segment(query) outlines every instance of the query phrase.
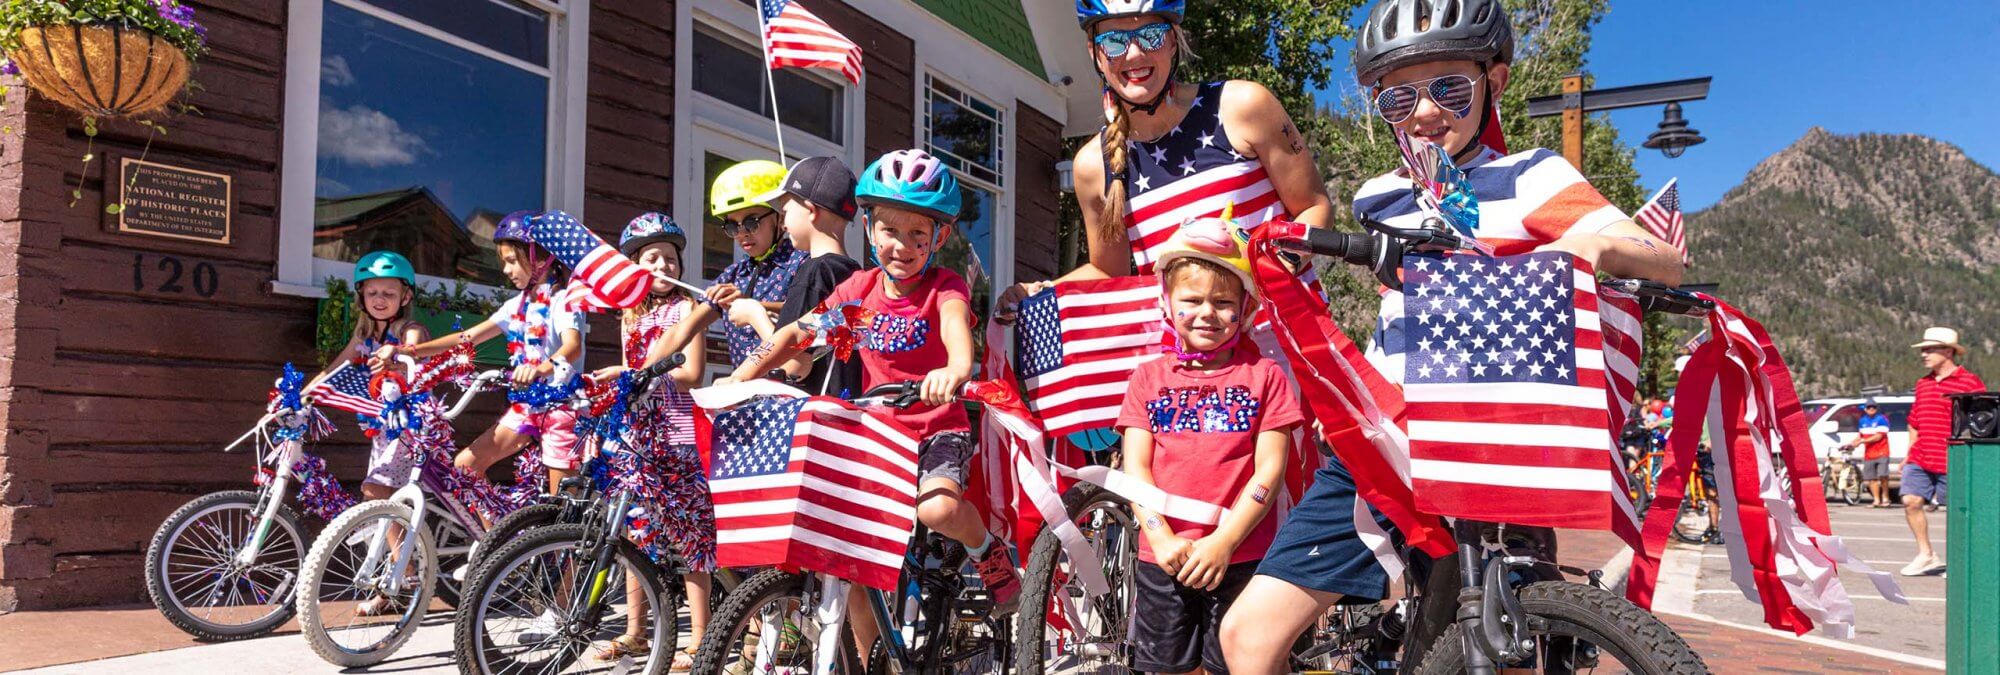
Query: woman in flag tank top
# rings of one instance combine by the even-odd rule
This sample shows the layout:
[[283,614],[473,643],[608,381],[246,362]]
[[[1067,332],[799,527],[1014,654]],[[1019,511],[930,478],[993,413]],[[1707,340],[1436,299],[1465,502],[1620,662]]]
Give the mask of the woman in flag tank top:
[[[1372,10],[1357,39],[1353,60],[1360,85],[1370,88],[1376,106],[1409,157],[1425,144],[1436,144],[1464,169],[1479,207],[1478,236],[1501,256],[1539,251],[1567,251],[1605,274],[1679,284],[1683,270],[1679,253],[1625,216],[1558,155],[1542,149],[1505,155],[1495,101],[1506,88],[1515,39],[1501,0],[1382,0]],[[1386,519],[1358,523],[1354,481],[1337,457],[1320,470],[1301,503],[1289,512],[1258,571],[1224,620],[1221,637],[1230,670],[1239,673],[1283,673],[1293,639],[1343,595],[1362,601],[1383,599],[1389,579],[1361,535],[1388,528]],[[1356,216],[1403,228],[1416,228],[1423,221],[1408,170],[1399,169],[1364,183],[1353,200]],[[1369,358],[1391,382],[1401,382],[1404,314],[1401,293],[1386,290]],[[1452,620],[1455,602],[1426,602],[1405,643],[1404,663],[1418,664],[1431,638]],[[1430,598],[1456,597],[1456,576],[1433,574]],[[1453,556],[1436,562],[1433,569],[1456,569]]]
[[[1091,41],[1089,49],[1105,87],[1106,127],[1075,155],[1075,186],[1084,217],[1089,259],[1057,281],[1087,280],[1151,273],[1160,252],[1182,223],[1198,218],[1218,216],[1233,203],[1236,225],[1248,229],[1277,218],[1324,227],[1331,221],[1332,206],[1305,140],[1275,96],[1259,83],[1237,80],[1199,84],[1178,81],[1177,75],[1192,53],[1181,25],[1185,0],[1077,0],[1078,19]],[[1005,320],[1022,299],[1056,282],[1020,283],[1002,293],[998,303]]]

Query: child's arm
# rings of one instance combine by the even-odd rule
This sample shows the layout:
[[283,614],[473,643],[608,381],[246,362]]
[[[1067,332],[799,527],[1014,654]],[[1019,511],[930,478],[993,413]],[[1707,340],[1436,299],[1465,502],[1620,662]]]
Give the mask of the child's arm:
[[1231,506],[1227,516],[1214,531],[1194,543],[1186,564],[1177,577],[1183,585],[1204,590],[1213,590],[1221,581],[1234,551],[1268,513],[1271,499],[1282,480],[1290,444],[1289,429],[1267,430],[1257,433],[1253,476]]
[[492,319],[488,318],[471,328],[413,345],[385,346],[376,353],[385,357],[397,354],[409,356],[413,358],[426,358],[442,352],[462,342],[482,343],[498,335],[501,329]]
[[696,302],[685,318],[674,325],[653,342],[640,367],[648,367],[667,358],[672,354],[687,348],[692,344],[700,346],[704,342],[699,339],[720,316],[713,306],[702,302]]
[[[1192,542],[1176,534],[1163,517],[1140,505],[1133,503],[1134,516],[1152,549],[1158,565],[1170,575],[1179,573],[1190,551]],[[1152,433],[1148,429],[1137,427],[1123,427],[1123,458],[1122,469],[1128,476],[1147,485],[1156,485],[1150,469],[1154,445]]]
[[707,351],[705,343],[701,341],[691,341],[680,351],[684,358],[683,365],[672,370],[668,374],[676,386],[684,390],[700,386],[705,371]]
[[581,330],[574,328],[565,328],[560,333],[562,344],[553,355],[539,364],[532,366],[525,364],[515,369],[513,380],[516,384],[524,386],[538,379],[544,379],[554,374],[559,365],[568,365],[583,349]]
[[746,302],[739,300],[729,306],[729,318],[732,324],[752,328],[761,340],[769,340],[776,330],[768,303],[754,301]]
[[804,326],[806,320],[802,319],[779,330],[771,339],[764,342],[747,354],[745,360],[730,374],[730,379],[739,382],[759,378],[774,365],[799,356],[810,342],[811,334]]
[[920,389],[924,403],[935,406],[951,403],[962,386],[971,378],[973,362],[972,320],[969,305],[964,299],[954,296],[943,300],[939,307],[941,321],[940,334],[948,354],[947,364],[928,373]]

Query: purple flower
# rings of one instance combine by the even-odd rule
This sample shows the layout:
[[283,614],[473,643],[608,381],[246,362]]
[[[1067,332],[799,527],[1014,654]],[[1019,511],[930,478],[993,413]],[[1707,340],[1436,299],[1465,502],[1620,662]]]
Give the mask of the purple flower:
[[162,18],[176,25],[194,32],[199,36],[205,37],[206,33],[205,28],[194,21],[192,8],[179,3],[178,0],[150,0],[156,11]]
[[0,75],[16,75],[20,72],[17,66],[9,59],[0,59]]

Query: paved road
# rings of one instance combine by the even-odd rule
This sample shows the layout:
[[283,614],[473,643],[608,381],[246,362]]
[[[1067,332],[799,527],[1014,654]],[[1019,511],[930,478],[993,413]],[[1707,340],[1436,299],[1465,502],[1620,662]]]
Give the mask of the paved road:
[[[1907,607],[1882,599],[1865,575],[1843,568],[1840,577],[1857,609],[1855,644],[1941,661],[1945,654],[1945,580],[1942,576],[1896,577],[1909,601]],[[1895,573],[1914,557],[1915,547],[1901,509],[1873,509],[1865,505],[1853,507],[1838,505],[1829,506],[1833,529],[1859,558],[1876,569]],[[1763,608],[1746,599],[1730,580],[1729,563],[1721,545],[1710,545],[1700,551],[1700,579],[1693,609],[1699,613],[1740,624],[1763,625]],[[1946,519],[1943,510],[1929,514],[1932,542],[1941,555],[1946,545]]]

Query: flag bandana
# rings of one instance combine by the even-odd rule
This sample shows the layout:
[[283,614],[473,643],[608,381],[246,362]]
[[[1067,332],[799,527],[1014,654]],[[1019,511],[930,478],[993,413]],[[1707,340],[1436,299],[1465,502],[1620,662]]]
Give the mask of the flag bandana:
[[[1836,573],[1840,565],[1867,575],[1881,597],[1897,603],[1908,603],[1892,577],[1861,562],[1830,530],[1823,491],[1807,435],[1807,423],[1788,368],[1763,326],[1739,310],[1704,294],[1716,307],[1707,317],[1710,339],[1696,347],[1672,396],[1677,419],[1704,421],[1711,435],[1722,532],[1734,582],[1746,599],[1764,606],[1766,625],[1803,635],[1817,625],[1833,637],[1852,637],[1855,609]],[[1638,606],[1650,608],[1667,535],[1673,523],[1688,473],[1695,465],[1703,424],[1677,424],[1669,438],[1669,450],[1643,532],[1644,548],[1635,557],[1626,595]]]
[[632,308],[639,305],[650,290],[652,276],[570,215],[558,210],[552,210],[531,219],[530,234],[536,244],[551,254],[572,272],[571,284],[563,294],[565,311],[597,311]]

